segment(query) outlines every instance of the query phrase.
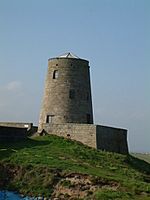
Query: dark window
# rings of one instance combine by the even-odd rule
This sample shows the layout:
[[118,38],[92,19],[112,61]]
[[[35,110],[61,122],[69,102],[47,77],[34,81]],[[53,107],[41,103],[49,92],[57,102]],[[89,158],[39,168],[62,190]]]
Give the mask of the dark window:
[[54,70],[53,75],[53,79],[57,79],[58,77],[58,70]]
[[87,102],[89,99],[89,93],[87,91],[86,98]]
[[88,114],[86,115],[87,121],[87,123],[90,124],[91,120],[90,121],[90,117],[91,119],[90,114]]
[[55,65],[58,66],[58,64]]
[[75,97],[75,90],[73,89],[72,88],[69,92],[69,97],[70,99],[74,99]]
[[46,123],[52,123],[52,118],[53,120],[54,115],[47,115],[46,118]]

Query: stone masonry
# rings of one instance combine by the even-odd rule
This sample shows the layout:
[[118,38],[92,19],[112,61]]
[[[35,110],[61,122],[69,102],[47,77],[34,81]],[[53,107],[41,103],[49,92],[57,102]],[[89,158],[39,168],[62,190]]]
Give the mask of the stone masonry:
[[127,130],[123,129],[116,128],[98,125],[88,124],[77,124],[73,123],[73,124],[68,123],[64,124],[50,124],[44,123],[42,129],[43,127],[44,132],[45,132],[49,134],[55,135],[66,138],[78,141],[90,147],[107,151],[116,152],[118,152],[124,154],[128,153],[127,136]]
[[[20,129],[20,133],[24,133],[24,130],[23,129],[27,130],[26,131],[26,137],[29,136],[30,136],[37,132],[37,126],[33,126],[33,123],[21,122],[0,122],[0,127],[5,127],[9,129],[5,129],[8,130],[9,133],[11,132],[11,128],[12,128],[12,132],[12,133],[16,133],[13,130],[16,130],[16,132],[19,132],[18,129],[19,131]],[[6,130],[7,139],[8,139],[9,134],[7,136],[7,131]],[[18,136],[24,138],[20,135],[22,134],[18,135]],[[17,137],[17,133],[16,136],[13,137]],[[2,131],[2,128],[1,129],[0,131]],[[4,128],[3,130],[5,131]]]
[[33,123],[29,123],[17,122],[0,122],[0,126],[7,127],[12,127],[16,128],[14,127],[19,128],[27,128],[25,129],[29,130],[33,127]]
[[70,53],[68,53],[61,56],[54,58],[48,59],[48,70],[45,83],[44,93],[43,100],[41,108],[38,131],[41,136],[44,131],[45,133],[52,134],[79,141],[88,146],[99,149],[109,151],[121,153],[128,153],[127,136],[127,130],[123,129],[116,128],[98,125],[93,125],[93,112],[92,107],[91,86],[90,81],[89,62],[74,55]]
[[74,57],[69,57],[61,57],[53,58],[48,60],[48,70],[45,85],[43,101],[41,109],[38,129],[40,133],[42,123],[64,124],[65,123],[89,123],[89,124],[93,123],[93,114],[92,107],[91,90],[90,81],[89,66],[89,62],[85,60]]
[[91,147],[96,148],[96,130],[96,126],[91,124],[79,124],[71,123],[73,124],[68,123],[64,124],[50,124],[52,125],[45,123],[47,124],[43,124],[43,129],[46,133],[55,135],[70,139],[82,142],[82,143]]
[[26,128],[12,127],[4,126],[0,126],[0,142],[13,142],[27,139],[28,133],[27,129]]

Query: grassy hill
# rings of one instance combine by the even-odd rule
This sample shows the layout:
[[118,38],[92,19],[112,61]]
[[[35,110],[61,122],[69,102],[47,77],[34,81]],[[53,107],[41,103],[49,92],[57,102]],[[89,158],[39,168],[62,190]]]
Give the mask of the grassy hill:
[[71,141],[55,136],[43,136],[30,139],[23,142],[4,144],[0,144],[0,188],[19,191],[18,192],[35,196],[42,196],[61,199],[75,199],[98,200],[100,199],[105,200],[109,200],[113,199],[118,200],[129,200],[133,199],[138,200],[146,200],[150,199],[150,164],[129,155],[120,155],[120,154],[98,151],[83,145],[78,142]]
[[150,163],[150,153],[132,153],[132,155],[147,162]]

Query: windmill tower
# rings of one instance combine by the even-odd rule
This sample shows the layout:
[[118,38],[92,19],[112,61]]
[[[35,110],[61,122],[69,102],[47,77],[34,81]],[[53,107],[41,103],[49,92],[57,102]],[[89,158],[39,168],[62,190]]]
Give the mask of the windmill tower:
[[117,128],[93,124],[93,113],[92,106],[91,87],[90,80],[89,61],[80,58],[70,53],[65,54],[54,58],[50,58],[48,61],[48,69],[45,84],[43,100],[41,108],[38,131],[41,136],[45,131],[45,133],[55,135],[66,138],[82,142],[84,144],[93,148],[126,154],[128,153],[127,133],[126,129]]
[[38,132],[42,132],[42,124],[48,123],[51,124],[63,124],[67,123],[86,124],[93,124],[93,113],[92,106],[91,89],[90,80],[89,61],[80,58],[76,56],[71,53],[67,53],[56,58],[50,58],[48,61],[48,69],[45,84],[43,101],[42,103],[38,128]]

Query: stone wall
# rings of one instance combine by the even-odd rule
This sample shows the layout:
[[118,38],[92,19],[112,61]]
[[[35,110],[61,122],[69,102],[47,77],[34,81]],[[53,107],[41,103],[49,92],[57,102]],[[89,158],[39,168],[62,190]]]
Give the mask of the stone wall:
[[100,149],[112,152],[118,152],[124,154],[128,153],[127,135],[127,130],[125,129],[116,128],[104,126],[97,125],[96,128],[96,143],[97,149]]
[[122,153],[124,154],[128,153],[127,136],[127,130],[123,129],[116,128],[103,126],[99,125],[85,124],[76,124],[72,123],[62,124],[52,124],[44,123],[42,127],[43,129],[46,133],[64,137],[67,138],[81,142],[86,145],[95,148],[108,151]]
[[33,125],[33,123],[29,123],[17,122],[0,122],[0,126],[11,127],[22,128],[31,129]]
[[26,128],[9,127],[4,126],[0,126],[0,142],[10,142],[23,140],[27,138],[27,135],[28,133]]
[[24,127],[27,131],[28,136],[30,136],[37,132],[38,127],[37,126],[33,126],[33,123],[19,122],[0,122],[0,126],[7,127],[9,128],[7,129],[12,128],[23,128],[24,130]]
[[43,129],[49,134],[51,134],[64,137],[67,138],[81,142],[84,144],[94,148],[96,148],[96,127],[95,125],[87,124],[80,124],[68,123],[66,124],[43,124]]
[[[41,124],[46,123],[50,120],[53,124],[76,123],[81,123],[92,124],[93,122],[92,100],[91,95],[90,75],[89,66],[89,62],[85,60],[73,58],[52,58],[54,59],[49,59],[48,64],[48,69],[46,78],[44,91],[43,102],[41,107],[38,131],[41,132]],[[56,71],[58,73],[56,77],[55,76]]]

